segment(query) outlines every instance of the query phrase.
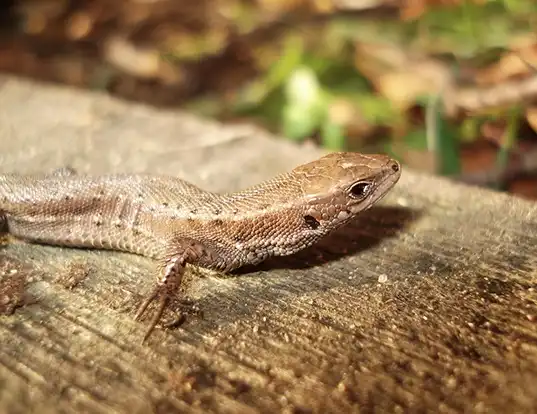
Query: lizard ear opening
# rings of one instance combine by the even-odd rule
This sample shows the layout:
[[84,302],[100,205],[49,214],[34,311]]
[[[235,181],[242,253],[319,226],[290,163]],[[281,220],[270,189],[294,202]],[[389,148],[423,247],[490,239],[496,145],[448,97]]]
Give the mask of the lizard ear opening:
[[310,215],[305,215],[304,218],[305,222],[310,229],[314,230],[318,228],[320,224],[319,221],[312,216]]

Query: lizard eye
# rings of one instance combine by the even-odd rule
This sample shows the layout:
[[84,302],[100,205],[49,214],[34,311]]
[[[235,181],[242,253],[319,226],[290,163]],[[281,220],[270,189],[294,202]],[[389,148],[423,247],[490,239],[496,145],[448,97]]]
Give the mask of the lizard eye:
[[372,187],[372,183],[365,181],[361,181],[356,183],[350,188],[349,193],[350,196],[355,199],[361,199],[366,197],[369,193]]

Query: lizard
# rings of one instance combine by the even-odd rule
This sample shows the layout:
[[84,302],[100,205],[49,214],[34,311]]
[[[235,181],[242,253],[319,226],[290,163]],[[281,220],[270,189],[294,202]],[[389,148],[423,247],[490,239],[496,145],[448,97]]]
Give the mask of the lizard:
[[380,200],[400,180],[401,163],[385,155],[368,155],[351,152],[334,152],[241,191],[222,194],[206,191],[178,177],[146,174],[82,175],[69,168],[62,168],[50,173],[23,175],[13,173],[0,175],[0,222],[2,231],[29,242],[71,247],[104,249],[128,252],[155,259],[156,285],[139,306],[134,319],[139,320],[152,302],[157,301],[157,308],[149,323],[142,342],[148,338],[162,317],[170,298],[177,294],[187,264],[228,272],[246,265],[256,265],[270,257],[291,255],[313,244]]

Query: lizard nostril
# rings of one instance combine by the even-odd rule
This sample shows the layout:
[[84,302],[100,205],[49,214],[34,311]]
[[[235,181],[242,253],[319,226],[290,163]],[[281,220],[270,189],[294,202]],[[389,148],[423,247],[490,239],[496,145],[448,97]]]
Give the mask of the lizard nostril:
[[393,162],[392,167],[391,165],[391,169],[395,172],[399,172],[400,168],[400,166],[398,162]]

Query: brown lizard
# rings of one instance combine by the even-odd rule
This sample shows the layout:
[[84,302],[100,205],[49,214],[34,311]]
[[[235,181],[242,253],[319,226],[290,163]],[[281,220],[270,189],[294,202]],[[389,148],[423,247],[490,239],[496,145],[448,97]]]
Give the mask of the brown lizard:
[[311,245],[331,231],[341,226],[382,198],[400,178],[401,168],[398,162],[384,155],[366,155],[342,152],[329,154],[317,160],[297,167],[291,171],[239,192],[224,194],[208,192],[176,177],[128,174],[101,176],[79,175],[68,169],[62,169],[50,174],[36,175],[0,174],[0,216],[4,229],[14,236],[34,242],[54,245],[119,250],[151,257],[158,261],[157,284],[138,309],[135,319],[139,319],[152,301],[158,298],[158,307],[144,337],[148,337],[162,316],[168,300],[180,286],[186,263],[227,272],[245,265],[255,265],[272,256],[290,255]]

